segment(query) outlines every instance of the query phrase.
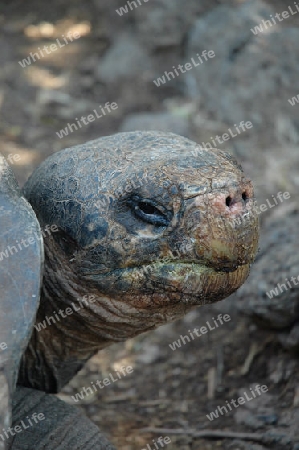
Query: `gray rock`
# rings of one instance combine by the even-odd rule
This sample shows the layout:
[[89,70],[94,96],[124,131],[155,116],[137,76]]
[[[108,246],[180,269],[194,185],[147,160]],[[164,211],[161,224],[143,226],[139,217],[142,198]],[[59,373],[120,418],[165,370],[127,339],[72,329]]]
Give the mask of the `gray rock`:
[[278,339],[282,346],[289,350],[297,352],[299,348],[299,323],[295,323],[295,325],[294,325],[289,333],[282,333],[278,335]]
[[256,412],[253,413],[243,408],[244,409],[237,410],[234,415],[234,419],[237,424],[245,425],[255,430],[257,430],[263,428],[268,424],[272,425],[277,422],[277,416],[271,413],[271,410],[268,415],[266,413],[257,417]]
[[[189,72],[189,77],[193,79],[193,84],[189,81],[188,86],[195,84],[196,87],[191,94],[198,93],[206,109],[211,112],[220,120],[224,120],[230,124],[237,123],[241,120],[250,120],[254,125],[255,133],[263,133],[266,127],[273,140],[290,141],[299,140],[297,130],[299,119],[299,107],[291,106],[288,100],[299,93],[299,79],[298,75],[299,65],[299,28],[282,28],[280,24],[269,26],[265,33],[254,34],[251,30],[263,20],[269,20],[271,14],[275,15],[276,11],[270,9],[268,5],[258,0],[246,2],[238,7],[220,6],[197,21],[190,35],[188,46],[189,59],[204,50],[214,50],[216,57]],[[283,126],[283,131],[279,132],[281,126],[286,123],[290,123],[287,127]]]
[[115,41],[111,47],[100,61],[95,74],[97,79],[105,83],[120,83],[124,81],[124,79],[132,79],[141,78],[144,80],[153,78],[151,58],[146,53],[143,47],[138,42],[138,40],[127,34],[121,34]]
[[[197,15],[202,14],[214,6],[214,1],[208,0],[189,0],[182,5],[182,0],[156,0],[153,2],[149,1],[135,10],[136,22],[137,30],[145,46],[151,49],[173,46],[177,46],[181,45],[185,35],[196,19]],[[146,0],[139,0],[142,2]]]
[[140,130],[149,131],[158,131],[173,132],[178,134],[182,136],[188,137],[189,133],[189,129],[188,118],[185,116],[177,116],[170,113],[141,113],[130,115],[126,118],[121,126],[120,131],[125,132]]
[[[278,330],[291,329],[295,323],[299,321],[299,287],[292,282],[291,277],[294,277],[295,283],[299,283],[298,279],[299,271],[299,259],[298,252],[294,251],[299,240],[299,215],[296,211],[283,218],[266,223],[261,235],[260,242],[261,248],[256,260],[252,267],[250,275],[247,281],[238,291],[236,295],[238,300],[236,304],[239,310],[262,324]],[[294,347],[294,338],[299,343],[298,331],[296,327],[289,338],[290,346]]]

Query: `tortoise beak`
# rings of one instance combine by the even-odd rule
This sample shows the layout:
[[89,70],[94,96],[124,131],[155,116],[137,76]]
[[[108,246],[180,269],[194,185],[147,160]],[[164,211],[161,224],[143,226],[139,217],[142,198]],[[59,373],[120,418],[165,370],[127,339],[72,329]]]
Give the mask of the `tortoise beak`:
[[252,184],[250,180],[244,179],[240,181],[234,180],[230,183],[225,184],[218,192],[212,192],[205,194],[199,195],[190,200],[189,211],[189,218],[191,223],[194,223],[193,217],[200,216],[200,220],[191,231],[196,243],[196,251],[198,258],[202,260],[207,267],[211,267],[217,272],[234,272],[239,267],[244,265],[253,263],[258,249],[258,239],[259,233],[258,216],[255,207],[255,201]]
[[[0,284],[1,288],[0,297],[0,429],[7,429],[11,422],[11,397],[15,388],[21,358],[30,337],[39,301],[39,294],[43,261],[43,249],[41,241],[35,237],[41,234],[39,224],[31,207],[21,195],[13,175],[4,158],[0,154]],[[8,442],[0,440],[0,450],[7,448]],[[30,237],[30,245],[27,243]]]

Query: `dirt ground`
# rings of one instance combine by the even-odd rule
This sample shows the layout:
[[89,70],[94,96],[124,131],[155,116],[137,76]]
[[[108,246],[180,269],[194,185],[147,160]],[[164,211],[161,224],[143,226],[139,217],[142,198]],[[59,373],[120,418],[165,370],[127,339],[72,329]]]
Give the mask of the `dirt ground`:
[[[75,404],[71,396],[124,366],[132,365],[133,373],[82,400],[80,406],[120,450],[142,450],[160,436],[169,436],[172,442],[166,447],[175,450],[261,450],[267,448],[293,450],[299,449],[299,357],[286,352],[277,341],[275,333],[258,327],[240,314],[235,307],[236,300],[233,296],[223,302],[195,310],[179,321],[105,350],[96,355],[58,396],[71,404]],[[128,114],[143,112],[153,113],[179,111],[181,117],[194,106],[181,90],[171,87],[155,88],[150,80],[182,57],[184,49],[179,45],[166,45],[151,54],[154,73],[150,67],[143,80],[127,77],[123,87],[118,77],[114,84],[108,84],[98,75],[101,62],[116,36],[135,25],[130,17],[120,21],[114,10],[126,2],[114,1],[106,5],[104,1],[87,2],[60,0],[45,3],[32,0],[29,6],[26,2],[11,0],[0,3],[0,134],[1,138],[0,151],[6,157],[17,155],[9,160],[21,186],[42,160],[54,152],[66,147],[119,131]],[[298,147],[288,145],[282,153],[281,148],[253,148],[250,154],[237,155],[254,181],[258,200],[269,198],[281,189],[288,190],[292,195],[289,203],[263,214],[261,223],[298,206]],[[119,109],[103,120],[92,123],[61,139],[55,134],[80,115],[90,112],[98,105],[118,101]],[[24,68],[17,63],[39,47],[53,42],[68,31],[78,32],[82,38]],[[257,384],[267,386],[268,392],[212,421],[206,417],[215,409],[240,396]],[[220,314],[230,314],[230,321],[173,351],[169,345],[195,328],[212,322]],[[186,127],[186,135],[199,141],[196,120]],[[200,14],[200,4],[209,9],[221,2],[194,2],[194,14]],[[211,433],[202,438],[200,432],[227,432],[226,437]],[[207,121],[202,126],[210,132]],[[278,9],[284,2],[277,2]]]

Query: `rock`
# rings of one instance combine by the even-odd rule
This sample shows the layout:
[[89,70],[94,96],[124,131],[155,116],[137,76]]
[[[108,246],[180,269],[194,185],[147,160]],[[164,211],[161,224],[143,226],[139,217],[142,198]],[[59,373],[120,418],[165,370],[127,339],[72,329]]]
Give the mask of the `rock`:
[[35,114],[36,118],[58,116],[59,119],[72,119],[72,122],[75,122],[75,118],[90,111],[91,112],[96,105],[91,101],[80,98],[74,98],[68,93],[64,93],[54,89],[40,89],[37,96],[37,100],[34,108],[31,114]]
[[297,408],[293,408],[290,410],[286,410],[281,412],[281,418],[279,422],[279,426],[281,430],[288,430],[288,434],[292,440],[294,444],[294,446],[290,448],[293,450],[299,450],[299,444],[298,427],[299,413],[299,409]]
[[131,114],[126,118],[121,126],[120,131],[125,132],[140,130],[149,131],[160,131],[171,132],[176,133],[182,136],[189,137],[189,129],[188,118],[184,116],[177,116],[170,113],[140,113],[138,114]]
[[276,12],[263,2],[256,0],[252,0],[244,3],[238,7],[220,6],[197,21],[189,37],[188,49],[189,59],[204,50],[214,50],[216,57],[189,72],[188,77],[193,79],[193,83],[186,84],[195,86],[191,94],[198,93],[206,109],[217,118],[231,124],[249,120],[253,123],[255,132],[255,139],[259,139],[264,133],[267,128],[271,143],[276,140],[293,142],[299,140],[298,122],[299,118],[299,108],[290,105],[288,100],[299,93],[299,80],[298,76],[299,62],[299,28],[282,28],[279,23],[271,28],[271,32],[260,32],[255,35],[251,30]]
[[[299,214],[297,210],[283,218],[266,223],[265,227],[262,231],[260,241],[261,248],[255,262],[252,267],[250,275],[246,283],[238,291],[236,295],[238,300],[236,304],[239,310],[265,326],[280,330],[291,329],[295,323],[299,321],[299,291],[298,286],[294,283],[299,283],[298,279],[299,271],[299,257],[298,252],[293,250],[298,246],[299,236]],[[295,330],[290,338],[290,342],[294,342],[295,337],[299,333]],[[292,281],[292,276],[295,281]]]
[[[154,2],[150,2],[143,6],[135,10],[137,31],[145,45],[150,49],[155,49],[172,46],[178,46],[182,44],[184,37],[198,14],[202,14],[212,7],[214,2],[210,0],[188,0],[182,8],[182,0],[173,0],[170,2],[167,0],[157,0]],[[146,0],[140,0],[141,2]]]
[[71,103],[72,99],[70,94],[69,93],[61,92],[55,89],[50,89],[44,88],[39,90],[37,99],[37,103],[41,105],[59,106],[63,106],[68,105]]
[[113,83],[121,83],[126,79],[133,79],[140,78],[145,80],[149,77],[150,81],[152,79],[151,70],[152,65],[150,57],[147,54],[144,49],[134,37],[127,34],[121,34],[115,41],[100,61],[95,75],[98,80],[108,84]]
[[161,347],[157,345],[155,345],[147,344],[145,348],[146,349],[143,349],[142,353],[138,355],[137,360],[139,362],[142,364],[150,364],[154,363],[159,360],[159,359],[161,355]]
[[295,323],[295,325],[294,325],[289,333],[282,333],[278,335],[278,339],[282,346],[289,350],[297,351],[298,353],[299,345],[299,323]]
[[234,417],[234,421],[238,424],[244,425],[251,428],[255,430],[264,428],[265,427],[265,423],[259,419],[256,415],[256,412],[252,412],[248,410],[244,409],[239,409],[235,412]]
[[287,382],[297,369],[297,363],[296,359],[290,359],[290,355],[285,354],[278,356],[276,355],[271,357],[268,361],[268,368],[267,368],[269,380],[272,382],[270,383],[278,384],[283,382]]
[[[238,410],[243,408],[251,411],[259,414],[267,410],[269,403],[273,400],[273,396],[268,391],[264,392],[264,388],[261,392],[261,386],[265,386],[261,383],[258,382],[250,384],[249,388],[245,387],[238,389],[238,397],[242,397],[245,399],[245,403],[239,406]],[[259,389],[255,388],[259,385]]]
[[[255,386],[262,386],[258,383],[250,385],[252,392],[247,388],[242,388],[238,390],[238,396],[243,398],[245,401],[245,403],[241,405],[235,410],[234,417],[236,423],[240,424],[244,424],[254,429],[259,429],[263,428],[267,425],[272,425],[277,423],[278,419],[274,409],[269,406],[269,404],[273,399],[272,395],[268,392],[264,392],[260,390],[256,391]],[[246,394],[248,397],[247,399]]]
[[230,76],[231,65],[236,58],[238,58],[244,49],[254,38],[253,33],[249,30],[256,25],[264,18],[269,17],[272,10],[259,1],[250,1],[238,7],[220,6],[204,16],[198,19],[190,33],[188,44],[188,53],[190,58],[195,56],[205,50],[213,50],[217,56],[214,59],[201,66],[199,70],[192,72],[199,90],[200,97],[208,102],[207,107],[212,110],[215,109],[215,100],[218,104],[216,111],[223,108],[223,88]]

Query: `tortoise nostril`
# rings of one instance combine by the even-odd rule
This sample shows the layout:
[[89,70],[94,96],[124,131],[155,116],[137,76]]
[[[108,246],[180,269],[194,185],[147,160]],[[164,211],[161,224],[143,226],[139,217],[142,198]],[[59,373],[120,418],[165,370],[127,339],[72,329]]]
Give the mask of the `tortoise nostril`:
[[230,207],[232,203],[232,199],[229,195],[226,199],[226,206]]
[[242,198],[245,203],[248,199],[249,198],[245,190],[242,194]]
[[[229,196],[227,196],[225,200],[226,206],[228,207],[232,207],[232,206],[236,201],[233,197]],[[242,194],[242,200],[245,204],[248,201],[249,197],[246,191],[245,190]]]

